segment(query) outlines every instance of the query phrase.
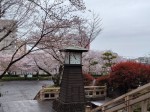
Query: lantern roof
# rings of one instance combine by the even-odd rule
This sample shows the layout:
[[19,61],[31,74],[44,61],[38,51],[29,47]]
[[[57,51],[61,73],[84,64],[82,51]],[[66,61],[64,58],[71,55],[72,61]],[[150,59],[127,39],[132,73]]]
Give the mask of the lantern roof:
[[61,51],[70,52],[68,51],[73,52],[87,52],[89,50],[82,47],[76,46],[70,46],[68,47],[67,47],[63,49],[59,50]]

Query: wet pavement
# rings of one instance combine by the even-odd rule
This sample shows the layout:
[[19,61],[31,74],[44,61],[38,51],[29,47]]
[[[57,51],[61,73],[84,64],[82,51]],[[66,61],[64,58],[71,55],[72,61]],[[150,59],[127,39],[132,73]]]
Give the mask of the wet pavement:
[[2,108],[3,106],[3,110],[1,111],[0,112],[56,112],[52,109],[52,102],[50,101],[41,101],[39,102],[35,100],[25,100],[23,101],[15,101],[4,103],[3,102]]
[[[3,95],[0,98],[0,112],[55,112],[52,108],[52,101],[39,101],[33,100],[36,95],[42,87],[44,85],[52,85],[52,81],[11,81],[7,82],[0,82],[0,93]],[[97,102],[91,102],[96,105],[100,105],[104,103],[104,101],[101,101]]]
[[[50,101],[39,102],[35,100],[33,100],[36,95],[42,87],[44,85],[51,85],[52,83],[52,81],[10,81],[6,82],[0,82],[0,91],[1,95],[0,100],[0,112],[54,112],[50,110],[51,106],[47,106],[52,104],[51,103]],[[45,110],[42,110],[43,109]]]

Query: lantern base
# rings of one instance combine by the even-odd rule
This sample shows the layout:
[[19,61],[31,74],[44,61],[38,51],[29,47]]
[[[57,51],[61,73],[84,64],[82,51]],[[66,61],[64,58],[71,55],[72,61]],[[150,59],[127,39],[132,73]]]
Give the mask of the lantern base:
[[70,103],[66,103],[62,102],[58,99],[57,99],[53,101],[53,109],[57,112],[85,112],[85,103],[80,103],[82,102],[77,103],[79,102]]

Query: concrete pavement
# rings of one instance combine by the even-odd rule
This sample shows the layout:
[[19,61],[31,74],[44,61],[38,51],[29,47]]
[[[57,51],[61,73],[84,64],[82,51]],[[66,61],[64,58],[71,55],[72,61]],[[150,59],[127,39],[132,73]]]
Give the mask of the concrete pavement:
[[[33,99],[38,92],[42,87],[44,85],[51,85],[52,83],[52,81],[10,81],[6,82],[0,82],[0,91],[2,95],[0,98],[0,112],[52,112],[47,110],[50,110],[50,106],[47,106],[51,104],[51,102],[38,102],[33,100]],[[46,110],[41,110],[44,109]]]
[[44,85],[51,85],[52,83],[52,81],[9,81],[7,82],[0,82],[0,91],[2,95],[0,98],[0,103],[8,102],[13,101],[28,100],[33,100],[33,99],[38,92],[42,87]]
[[22,101],[15,101],[4,103],[2,105],[3,110],[1,111],[0,112],[55,112],[52,108],[52,102],[50,101],[45,101],[39,102],[35,100],[26,100]]

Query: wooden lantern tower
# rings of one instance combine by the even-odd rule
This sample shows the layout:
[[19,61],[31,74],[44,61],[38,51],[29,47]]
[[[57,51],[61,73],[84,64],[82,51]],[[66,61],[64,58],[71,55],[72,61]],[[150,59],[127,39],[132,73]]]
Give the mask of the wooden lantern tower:
[[61,51],[65,52],[65,56],[64,69],[61,82],[60,89],[60,93],[59,98],[54,101],[53,104],[53,109],[58,112],[85,112],[85,97],[84,86],[84,82],[82,72],[82,52],[87,52],[88,50],[83,48],[77,47],[68,47],[68,48],[61,50]]

